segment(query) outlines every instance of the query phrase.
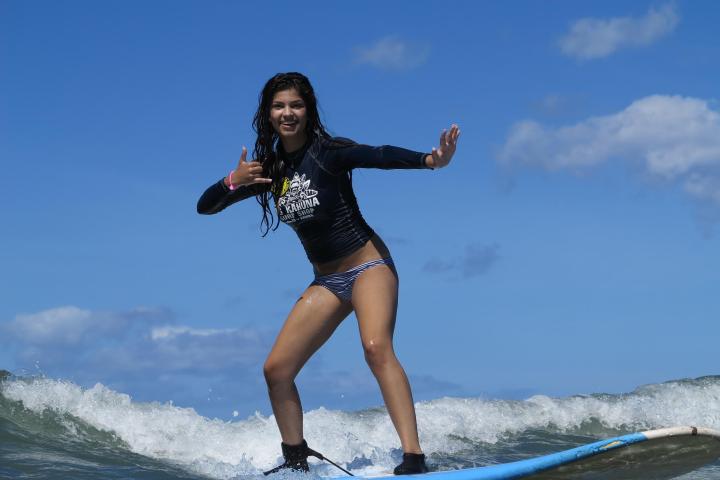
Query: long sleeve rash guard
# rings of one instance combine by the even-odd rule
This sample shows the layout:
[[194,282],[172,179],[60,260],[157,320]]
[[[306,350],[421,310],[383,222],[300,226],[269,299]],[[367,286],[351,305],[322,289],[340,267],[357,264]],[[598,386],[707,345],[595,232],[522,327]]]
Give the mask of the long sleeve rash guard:
[[[280,148],[278,155],[286,167],[282,184],[272,191],[279,219],[293,228],[297,234],[311,263],[320,263],[335,260],[350,254],[361,247],[373,236],[374,232],[361,215],[352,187],[350,172],[353,168],[418,169],[427,168],[424,157],[428,154],[391,146],[374,147],[358,144],[344,138],[327,138],[316,136],[299,151],[287,154]],[[268,184],[254,184],[240,187],[231,191],[221,179],[206,190],[198,201],[197,212],[203,214],[214,214],[239,201],[272,190]]]

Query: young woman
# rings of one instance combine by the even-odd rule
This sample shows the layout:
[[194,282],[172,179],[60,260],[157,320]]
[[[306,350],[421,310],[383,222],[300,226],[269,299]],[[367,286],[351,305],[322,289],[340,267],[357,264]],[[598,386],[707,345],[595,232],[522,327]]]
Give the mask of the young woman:
[[308,448],[303,436],[302,407],[294,379],[308,359],[325,343],[345,317],[355,311],[366,361],[379,384],[388,412],[400,438],[404,454],[402,463],[396,467],[395,474],[423,473],[427,470],[418,437],[414,406],[408,379],[393,350],[392,340],[395,325],[398,294],[398,276],[388,249],[361,216],[352,188],[351,173],[353,168],[395,168],[436,169],[446,166],[452,158],[460,132],[456,125],[441,134],[439,146],[430,153],[422,153],[391,146],[372,147],[329,136],[319,118],[316,96],[308,79],[298,72],[276,74],[262,89],[253,124],[257,135],[252,162],[247,162],[247,151],[244,146],[238,166],[222,179],[208,188],[199,200],[197,208],[200,214],[214,214],[236,202],[254,196],[262,206],[265,234],[276,227],[273,211],[298,234],[314,271],[315,278],[292,308],[264,365],[264,372],[272,406],[282,438],[281,449],[286,462],[265,474],[285,469],[308,471],[307,457],[318,453]]

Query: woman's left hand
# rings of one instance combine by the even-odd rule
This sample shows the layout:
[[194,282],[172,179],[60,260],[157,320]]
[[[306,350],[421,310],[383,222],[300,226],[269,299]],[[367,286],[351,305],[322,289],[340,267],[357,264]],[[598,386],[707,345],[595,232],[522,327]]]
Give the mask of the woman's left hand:
[[460,132],[458,125],[453,124],[450,130],[443,130],[442,135],[441,133],[439,147],[433,148],[430,156],[426,159],[428,166],[435,169],[447,166],[455,152],[458,138],[459,138]]

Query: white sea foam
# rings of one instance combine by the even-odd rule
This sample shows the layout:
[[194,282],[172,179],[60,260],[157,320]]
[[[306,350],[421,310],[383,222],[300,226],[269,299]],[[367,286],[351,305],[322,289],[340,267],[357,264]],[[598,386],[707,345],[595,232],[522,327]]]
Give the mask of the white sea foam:
[[[202,417],[193,410],[168,404],[133,402],[130,397],[99,384],[87,390],[69,382],[46,379],[24,380],[7,381],[2,388],[5,398],[21,402],[29,410],[40,413],[48,409],[73,416],[99,429],[112,432],[126,443],[132,451],[148,457],[172,462],[198,473],[218,478],[253,475],[276,464],[279,458],[279,434],[273,417],[257,415],[241,421],[226,422]],[[450,453],[467,448],[467,441],[495,443],[510,435],[533,429],[575,432],[591,422],[604,428],[631,431],[678,425],[694,425],[720,429],[720,377],[647,386],[626,395],[578,396],[559,399],[536,395],[524,401],[446,398],[416,404],[421,442],[426,453]],[[334,411],[322,408],[305,413],[305,436],[312,447],[341,464],[365,457],[374,464],[362,473],[369,473],[393,467],[391,453],[398,448],[398,438],[383,408],[356,412]]]
[[563,432],[578,431],[592,433],[587,424],[594,423],[607,430],[635,431],[679,425],[692,425],[720,429],[720,378],[716,377],[687,382],[673,382],[643,387],[630,394],[615,395],[576,396],[564,398],[552,398],[540,395],[521,401],[445,398],[424,403],[418,406],[418,416],[424,425],[424,447],[432,451],[448,451],[448,442],[442,437],[450,435],[476,441],[494,443],[504,436],[531,429],[552,430]]

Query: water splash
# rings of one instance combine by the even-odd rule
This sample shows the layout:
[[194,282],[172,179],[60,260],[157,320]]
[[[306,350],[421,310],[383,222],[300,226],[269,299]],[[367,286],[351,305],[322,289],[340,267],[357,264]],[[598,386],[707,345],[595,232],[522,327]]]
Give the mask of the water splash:
[[[167,403],[133,402],[128,395],[114,391],[100,384],[88,389],[61,380],[11,378],[3,382],[1,388],[0,419],[7,419],[25,431],[65,441],[67,450],[122,451],[213,478],[253,477],[276,464],[279,458],[279,436],[274,418],[258,414],[243,420],[225,421],[203,417],[190,408],[183,408]],[[640,430],[690,424],[720,429],[720,377],[703,377],[641,387],[630,393],[617,395],[601,394],[554,398],[539,395],[520,401],[473,398],[443,398],[416,404],[422,447],[441,468],[452,468],[512,460],[583,443],[587,439],[606,437]],[[351,465],[363,475],[390,469],[396,463],[399,452],[397,436],[385,410],[381,408],[350,412],[320,408],[305,413],[305,436],[311,446],[341,464]],[[314,470],[319,475],[332,474],[330,467],[320,466]]]

